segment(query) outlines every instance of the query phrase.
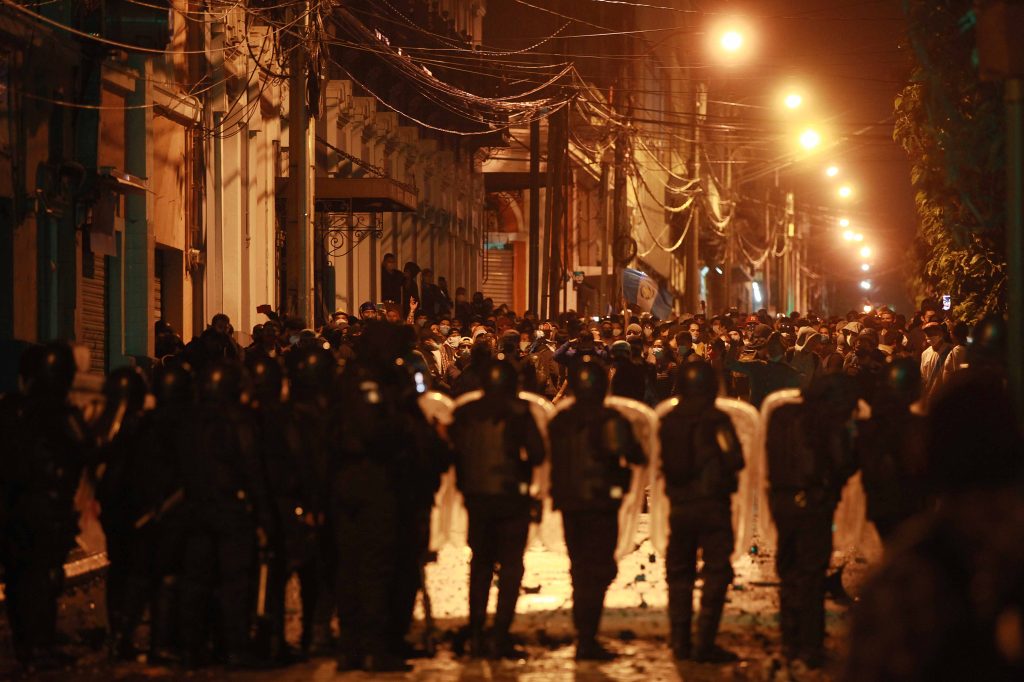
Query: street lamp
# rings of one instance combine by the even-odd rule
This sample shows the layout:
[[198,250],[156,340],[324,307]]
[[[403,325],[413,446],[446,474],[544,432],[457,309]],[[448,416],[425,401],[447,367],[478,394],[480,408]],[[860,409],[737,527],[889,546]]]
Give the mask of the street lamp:
[[803,103],[803,99],[802,95],[796,92],[791,92],[786,94],[783,100],[785,107],[791,110],[794,110],[800,107]]
[[849,227],[851,221],[847,218],[843,217],[844,218],[840,218],[838,222],[841,227]]
[[870,280],[862,280],[860,283],[860,287],[864,290],[869,290],[872,288],[872,284]]
[[719,41],[721,46],[726,52],[735,53],[742,49],[744,42],[743,34],[734,29],[723,32]]
[[853,188],[849,185],[843,185],[839,187],[837,192],[839,197],[845,199],[852,197],[853,193]]
[[869,246],[865,246],[860,249],[860,256],[863,258],[871,258],[872,251]]
[[817,147],[821,142],[821,135],[815,130],[811,128],[807,128],[801,133],[799,138],[800,144],[806,150],[810,151]]
[[855,237],[854,233],[850,230],[844,231],[842,236],[845,241],[854,241]]
[[825,172],[826,176],[831,177],[836,177],[839,173],[839,169],[836,165],[831,165],[826,168]]
[[863,272],[867,272],[870,270],[870,266],[868,263],[865,263],[861,264],[861,271]]

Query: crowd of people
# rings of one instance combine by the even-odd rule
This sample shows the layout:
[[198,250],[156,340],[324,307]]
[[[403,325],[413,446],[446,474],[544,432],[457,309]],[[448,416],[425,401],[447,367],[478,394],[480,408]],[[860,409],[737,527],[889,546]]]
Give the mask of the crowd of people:
[[[354,313],[337,310],[320,330],[271,310],[243,348],[223,313],[187,345],[158,322],[157,361],[152,369],[118,368],[106,377],[103,409],[88,424],[67,398],[76,370],[70,346],[58,342],[28,349],[20,364],[20,388],[0,401],[5,452],[0,457],[0,551],[16,656],[27,669],[57,665],[54,630],[65,557],[78,529],[74,500],[81,481],[95,493],[110,560],[105,586],[112,658],[137,659],[140,625],[149,613],[148,660],[192,668],[218,661],[237,667],[285,664],[310,655],[334,655],[340,670],[403,671],[420,652],[407,640],[429,550],[431,511],[442,477],[452,468],[468,514],[470,549],[469,623],[455,646],[470,657],[523,658],[512,631],[529,528],[542,512],[532,482],[535,468],[550,460],[552,506],[561,512],[570,557],[578,660],[614,658],[597,638],[605,592],[615,577],[619,505],[632,477],[649,459],[624,413],[605,404],[609,394],[654,407],[674,395],[679,402],[659,420],[660,471],[671,507],[667,569],[672,652],[678,658],[718,664],[738,658],[715,641],[732,574],[733,527],[729,501],[746,462],[733,423],[714,403],[723,394],[759,405],[776,390],[797,388],[802,399],[774,410],[765,440],[770,509],[776,528],[783,655],[812,668],[824,664],[824,602],[834,514],[843,485],[861,471],[868,510],[894,561],[867,589],[850,650],[849,679],[926,679],[896,673],[885,645],[939,657],[951,654],[904,641],[914,630],[889,623],[883,595],[896,593],[913,560],[942,562],[943,554],[924,540],[959,522],[960,500],[1000,500],[1012,519],[1020,507],[991,492],[1019,486],[1022,453],[1005,379],[1005,331],[1000,319],[986,319],[970,331],[927,299],[910,319],[884,308],[827,319],[812,313],[771,316],[766,312],[681,315],[664,321],[628,310],[602,317],[522,315],[459,287],[450,299],[445,281],[409,262],[400,273],[390,253],[382,262],[382,305],[367,301]],[[1024,642],[1010,624],[978,645],[998,674],[1024,668]],[[988,627],[1020,598],[1019,583],[990,576],[984,604],[958,604]],[[302,634],[296,650],[285,638],[285,591],[294,575],[301,588]],[[447,424],[428,418],[419,403],[427,391],[480,398],[461,402]],[[540,428],[522,391],[572,405]],[[487,627],[487,598],[496,572],[499,589],[494,621]],[[933,622],[916,628],[941,638],[949,633]],[[703,582],[696,620],[692,595],[699,574]],[[938,582],[914,593],[943,599]],[[925,609],[901,592],[908,609]]]

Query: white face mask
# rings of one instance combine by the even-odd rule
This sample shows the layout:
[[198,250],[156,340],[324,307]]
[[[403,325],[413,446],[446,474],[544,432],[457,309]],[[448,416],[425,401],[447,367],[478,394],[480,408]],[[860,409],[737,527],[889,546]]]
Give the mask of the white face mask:
[[448,339],[447,344],[453,348],[458,348],[461,342],[461,337],[456,336]]

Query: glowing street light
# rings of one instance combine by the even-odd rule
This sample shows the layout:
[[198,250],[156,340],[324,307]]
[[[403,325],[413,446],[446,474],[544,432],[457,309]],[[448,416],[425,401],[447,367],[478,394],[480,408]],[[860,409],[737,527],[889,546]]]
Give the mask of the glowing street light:
[[744,37],[738,30],[730,29],[722,33],[719,41],[721,46],[726,52],[735,53],[742,49],[744,42]]
[[860,287],[864,290],[869,290],[872,288],[872,284],[870,280],[862,280],[860,283]]
[[867,304],[863,306],[863,311],[866,315],[867,314],[871,313],[873,310],[873,306],[869,304]]
[[847,218],[843,217],[844,218],[840,218],[838,222],[841,227],[849,227],[851,221]]
[[872,253],[870,247],[865,246],[860,249],[860,256],[863,258],[870,258]]
[[858,242],[862,242],[864,239],[864,235],[860,233],[854,233],[853,238],[854,241]]
[[839,197],[845,199],[852,197],[853,193],[853,188],[849,185],[843,185],[839,187],[837,192]]
[[831,165],[826,168],[825,172],[826,176],[831,177],[836,177],[839,173],[839,169],[836,165]]
[[860,265],[862,273],[863,272],[867,272],[870,270],[870,266],[868,263],[864,263]]
[[821,142],[821,135],[815,129],[808,128],[801,133],[799,140],[802,147],[809,151],[817,147]]
[[854,241],[855,237],[854,233],[850,230],[845,230],[842,235],[845,241]]
[[790,110],[794,110],[800,107],[803,103],[803,99],[802,95],[796,92],[791,92],[786,94],[783,100],[784,105]]

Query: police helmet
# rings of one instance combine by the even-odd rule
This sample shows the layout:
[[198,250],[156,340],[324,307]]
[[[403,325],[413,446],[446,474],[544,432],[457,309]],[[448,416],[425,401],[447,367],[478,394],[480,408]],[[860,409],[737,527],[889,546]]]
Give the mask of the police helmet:
[[217,361],[209,365],[204,369],[199,382],[199,395],[202,402],[212,404],[224,404],[237,403],[241,398],[243,373],[241,367],[237,362],[229,361]]
[[144,408],[147,385],[140,371],[134,367],[122,367],[113,371],[107,376],[103,386],[103,394],[108,406],[124,404],[127,412],[138,412]]
[[72,349],[67,343],[56,341],[43,345],[39,351],[32,351],[29,359],[30,365],[26,367],[27,393],[34,396],[58,399],[66,398],[72,385],[76,370],[76,365]]
[[676,379],[676,392],[684,401],[706,403],[713,403],[719,391],[719,379],[716,370],[710,365],[704,362],[685,362],[679,368]]
[[307,398],[326,393],[329,389],[333,381],[337,364],[335,359],[329,351],[317,348],[306,351],[297,351],[289,355],[288,377],[292,394],[299,398]]
[[248,368],[253,397],[261,403],[275,402],[280,399],[283,381],[283,372],[279,363],[275,358],[261,357],[248,364]]
[[153,391],[158,407],[177,406],[183,406],[188,404],[192,399],[193,376],[187,365],[168,365],[160,367],[154,372],[153,385]]
[[601,405],[607,393],[608,383],[607,373],[599,364],[592,362],[582,362],[577,364],[569,378],[570,386],[577,401],[582,404],[593,405]]
[[517,391],[518,383],[518,377],[515,368],[508,362],[504,360],[495,360],[490,362],[483,373],[482,382],[482,387],[485,395],[497,397],[514,397]]
[[1003,365],[1006,361],[1008,334],[1006,321],[1002,316],[991,315],[982,319],[974,328],[968,351],[968,364],[973,365]]
[[901,357],[895,359],[886,369],[881,387],[887,397],[903,405],[910,405],[919,399],[921,392],[921,376],[919,364],[910,358]]

